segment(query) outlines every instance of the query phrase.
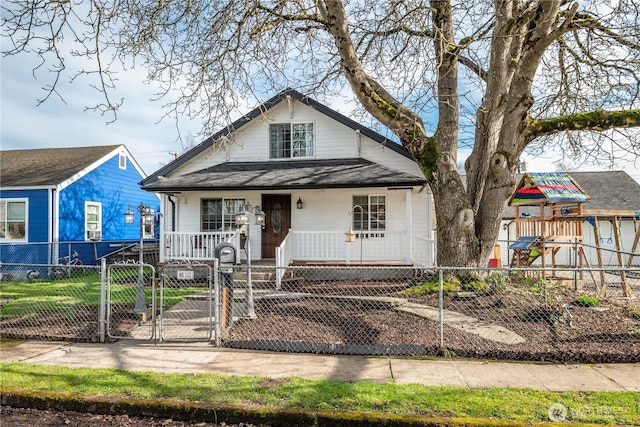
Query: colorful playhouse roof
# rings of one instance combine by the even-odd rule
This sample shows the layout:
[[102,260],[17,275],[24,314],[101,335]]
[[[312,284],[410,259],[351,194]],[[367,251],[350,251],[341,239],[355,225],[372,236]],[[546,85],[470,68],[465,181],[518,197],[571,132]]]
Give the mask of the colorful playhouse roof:
[[589,201],[589,196],[584,192],[573,178],[566,173],[526,173],[521,179],[509,202],[510,205],[537,205],[551,203],[580,203]]

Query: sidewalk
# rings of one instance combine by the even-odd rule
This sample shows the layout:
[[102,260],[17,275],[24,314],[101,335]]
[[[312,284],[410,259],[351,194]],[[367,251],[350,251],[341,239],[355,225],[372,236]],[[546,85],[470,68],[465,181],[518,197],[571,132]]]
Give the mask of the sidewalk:
[[267,376],[273,378],[295,376],[311,379],[326,379],[348,381],[394,382],[400,384],[417,383],[429,386],[452,386],[473,388],[508,387],[553,391],[640,391],[640,364],[597,364],[593,365],[496,362],[450,359],[426,360],[422,359],[298,354],[214,348],[210,343],[166,343],[156,344],[122,340],[115,343],[94,344],[35,341],[27,341],[16,346],[0,349],[0,361],[96,368],[115,368],[134,371],[151,371],[173,373],[213,373],[229,375]]

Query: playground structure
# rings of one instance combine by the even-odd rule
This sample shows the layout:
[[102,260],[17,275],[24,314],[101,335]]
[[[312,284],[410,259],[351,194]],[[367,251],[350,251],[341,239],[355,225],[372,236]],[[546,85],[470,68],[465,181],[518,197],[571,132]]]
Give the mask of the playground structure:
[[[508,247],[514,252],[511,259],[511,267],[523,267],[538,262],[542,268],[542,276],[546,276],[545,268],[580,267],[580,285],[583,281],[585,268],[591,276],[601,297],[606,296],[608,284],[620,284],[624,297],[631,297],[631,289],[627,279],[625,268],[630,269],[634,257],[640,256],[637,252],[640,236],[640,228],[636,228],[636,233],[630,254],[625,262],[622,245],[620,221],[624,217],[636,218],[640,212],[625,210],[585,210],[582,204],[589,201],[589,197],[572,177],[565,173],[526,173],[521,179],[508,203],[515,208],[516,241]],[[603,249],[600,244],[601,238],[600,224],[605,221],[612,223],[612,235],[615,246],[616,263],[619,280],[607,281],[608,275],[604,269]],[[589,260],[584,251],[583,236],[583,227],[585,220],[593,226],[596,249],[599,278],[594,277]],[[576,265],[568,266],[557,263],[557,253],[564,248],[576,248]]]

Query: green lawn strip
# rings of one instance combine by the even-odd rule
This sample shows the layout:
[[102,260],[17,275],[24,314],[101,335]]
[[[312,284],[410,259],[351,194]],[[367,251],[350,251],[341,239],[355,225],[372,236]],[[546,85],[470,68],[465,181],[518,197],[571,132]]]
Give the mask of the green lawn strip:
[[[82,306],[97,307],[100,302],[100,283],[98,274],[91,274],[71,279],[48,281],[24,282],[11,282],[0,285],[0,298],[8,300],[2,307],[0,311],[0,317],[8,317],[27,316],[34,313],[34,310],[66,310],[70,308]],[[110,286],[110,301],[112,305],[135,303],[135,280],[129,286],[117,284]],[[183,300],[185,296],[205,292],[205,287],[186,287],[176,288],[165,294],[163,301],[164,307],[169,307]],[[151,287],[145,287],[146,302],[151,303]]]
[[0,363],[0,384],[14,389],[48,391],[63,391],[71,393],[150,399],[161,398],[221,404],[331,411],[368,412],[407,415],[432,415],[460,418],[488,418],[500,420],[549,421],[548,409],[556,403],[567,407],[567,420],[588,423],[640,425],[640,392],[554,392],[509,388],[473,389],[450,387],[430,387],[414,384],[397,384],[361,382],[342,382],[327,380],[309,380],[300,378],[272,379],[261,377],[229,376],[214,374],[171,374],[103,369],[73,368],[15,363]]

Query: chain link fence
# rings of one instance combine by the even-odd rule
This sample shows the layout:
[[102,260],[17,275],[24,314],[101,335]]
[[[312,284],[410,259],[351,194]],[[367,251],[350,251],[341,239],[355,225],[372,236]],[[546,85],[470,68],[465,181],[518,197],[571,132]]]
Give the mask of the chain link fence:
[[0,334],[4,337],[93,341],[104,339],[151,339],[173,341],[210,340],[224,347],[312,353],[466,357],[539,361],[593,362],[640,362],[640,268],[517,268],[472,269],[458,268],[421,269],[412,267],[363,265],[309,265],[288,267],[281,281],[276,281],[276,267],[253,264],[250,275],[246,265],[218,269],[208,265],[141,266],[137,264],[114,264],[102,271],[97,267],[69,267],[68,273],[59,277],[48,273],[54,266],[34,265],[42,274],[37,279],[13,278],[0,282]]
[[1,278],[0,284],[0,335],[4,338],[17,338],[47,340],[99,341],[98,319],[101,299],[101,271],[99,266],[77,265],[8,264],[4,263],[0,265]]
[[[253,282],[256,318],[239,318],[223,337],[223,345],[231,347],[296,352],[381,355],[433,355],[539,361],[640,362],[640,302],[636,297],[640,291],[640,269],[604,269],[587,272],[571,269],[447,269],[423,270],[404,267],[315,266],[289,268],[280,290],[274,290],[269,281]],[[623,272],[627,280],[623,284],[619,278]],[[600,283],[601,273],[607,284]],[[632,293],[625,293],[625,285]]]

